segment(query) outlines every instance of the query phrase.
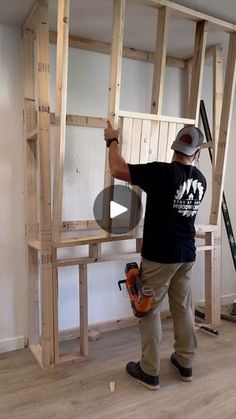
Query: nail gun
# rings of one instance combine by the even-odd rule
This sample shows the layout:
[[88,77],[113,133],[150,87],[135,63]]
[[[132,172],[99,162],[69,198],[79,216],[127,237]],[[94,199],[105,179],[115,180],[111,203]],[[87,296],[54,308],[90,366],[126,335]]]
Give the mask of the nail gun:
[[126,279],[118,281],[118,286],[121,291],[121,284],[125,283],[129,296],[132,309],[135,316],[140,318],[148,315],[152,308],[152,304],[154,295],[154,292],[152,288],[146,285],[143,282],[140,275],[140,271],[138,266],[136,262],[127,263],[125,269]]

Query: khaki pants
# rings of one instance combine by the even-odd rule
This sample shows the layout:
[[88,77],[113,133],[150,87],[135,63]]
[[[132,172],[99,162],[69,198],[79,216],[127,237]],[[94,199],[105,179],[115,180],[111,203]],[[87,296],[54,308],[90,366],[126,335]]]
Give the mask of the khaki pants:
[[175,341],[174,346],[177,361],[184,367],[188,368],[192,366],[192,361],[197,344],[195,333],[195,326],[191,306],[191,273],[194,262],[184,263],[164,264],[150,261],[146,259],[142,258],[141,269],[141,277],[145,284],[150,286],[155,292],[153,308],[150,314],[140,320],[139,324],[141,336],[142,357],[140,363],[142,370],[147,373],[154,376],[159,374],[160,366],[160,347],[162,336],[162,330],[160,314],[161,304],[167,293],[169,297],[170,310],[172,314]]

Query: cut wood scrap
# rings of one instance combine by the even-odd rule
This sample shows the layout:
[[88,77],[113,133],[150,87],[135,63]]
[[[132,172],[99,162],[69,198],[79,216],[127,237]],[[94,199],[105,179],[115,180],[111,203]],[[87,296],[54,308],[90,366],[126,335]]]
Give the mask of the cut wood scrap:
[[88,331],[88,338],[90,341],[94,341],[100,338],[101,337],[101,333],[97,331],[91,329],[89,330]]
[[114,392],[116,384],[116,382],[114,381],[110,381],[109,386],[111,392]]

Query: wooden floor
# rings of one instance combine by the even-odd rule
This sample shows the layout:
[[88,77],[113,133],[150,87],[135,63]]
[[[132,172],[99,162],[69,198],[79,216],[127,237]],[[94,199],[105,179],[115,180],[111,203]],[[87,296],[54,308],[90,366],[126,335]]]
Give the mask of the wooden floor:
[[[127,361],[139,359],[139,337],[137,327],[132,327],[104,334],[97,342],[90,342],[90,360],[81,363],[46,371],[42,371],[34,360],[30,352],[26,349],[0,355],[0,419],[7,419],[105,419],[217,419],[236,419],[236,324],[224,321],[219,329],[220,337],[215,337],[201,331],[197,333],[198,337],[199,348],[194,363],[194,380],[191,384],[180,381],[169,363],[173,340],[171,318],[163,322],[164,335],[162,347],[161,378],[161,390],[153,392],[134,382],[127,377],[124,368]],[[109,381],[116,381],[115,392],[110,392]]]

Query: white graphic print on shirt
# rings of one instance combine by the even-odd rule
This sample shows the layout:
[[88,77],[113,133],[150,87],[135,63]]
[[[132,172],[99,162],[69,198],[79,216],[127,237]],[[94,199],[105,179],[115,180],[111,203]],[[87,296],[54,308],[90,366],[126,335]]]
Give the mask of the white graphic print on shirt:
[[184,182],[177,190],[174,199],[173,206],[182,216],[191,217],[196,215],[199,206],[202,199],[204,192],[203,184],[196,179],[191,178]]

